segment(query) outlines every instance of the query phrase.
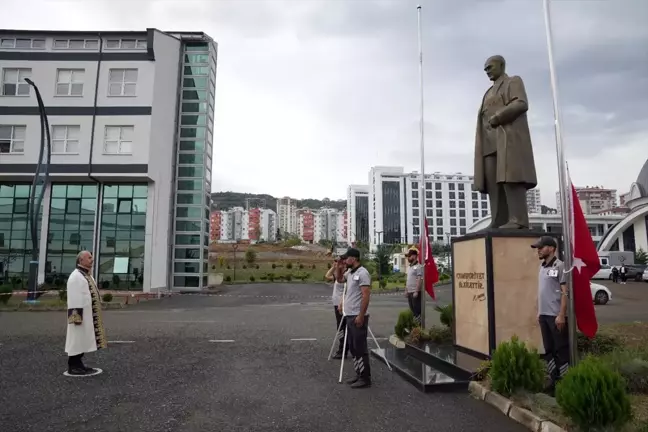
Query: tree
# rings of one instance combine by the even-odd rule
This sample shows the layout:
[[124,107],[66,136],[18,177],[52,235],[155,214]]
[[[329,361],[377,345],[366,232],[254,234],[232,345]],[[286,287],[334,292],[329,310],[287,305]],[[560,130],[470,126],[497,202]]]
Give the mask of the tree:
[[280,242],[282,239],[281,231],[280,228],[277,228],[276,233],[276,239],[274,239],[278,242]]
[[245,259],[247,263],[251,265],[255,263],[257,257],[256,253],[253,249],[249,248],[248,248],[245,253]]
[[644,265],[648,264],[648,253],[641,248],[639,248],[639,250],[635,252],[635,263],[640,264]]
[[390,275],[392,272],[391,256],[393,251],[393,246],[389,244],[382,244],[378,246],[374,258],[378,272],[379,278],[386,275]]

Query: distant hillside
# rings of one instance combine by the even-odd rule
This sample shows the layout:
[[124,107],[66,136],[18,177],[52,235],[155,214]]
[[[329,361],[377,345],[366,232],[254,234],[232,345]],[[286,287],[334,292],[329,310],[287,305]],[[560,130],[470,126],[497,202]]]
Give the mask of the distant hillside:
[[[211,194],[213,202],[212,208],[220,210],[226,210],[235,207],[246,207],[248,199],[250,202],[250,207],[256,207],[264,205],[265,207],[276,211],[276,206],[277,198],[266,194],[257,194],[241,193],[228,191],[226,192],[216,192]],[[346,209],[346,200],[329,200],[327,197],[321,200],[309,198],[310,199],[296,200],[298,207],[306,207],[316,209],[323,207],[328,207],[340,210]]]

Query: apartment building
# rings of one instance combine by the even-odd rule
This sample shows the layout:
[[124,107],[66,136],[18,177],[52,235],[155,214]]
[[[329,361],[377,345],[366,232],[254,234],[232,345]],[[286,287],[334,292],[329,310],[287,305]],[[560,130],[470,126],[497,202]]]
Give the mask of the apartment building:
[[323,240],[330,241],[337,243],[347,242],[347,212],[329,208],[323,208],[313,212],[314,222],[314,233],[313,242],[317,243]]
[[215,228],[211,231],[211,241],[218,241],[230,242],[239,241],[248,241],[254,243],[261,241],[266,241],[271,242],[276,240],[277,222],[277,216],[275,212],[269,209],[263,208],[252,208],[247,210],[242,207],[235,207],[228,210],[214,210],[211,215],[212,227],[216,222],[219,228],[217,232]]
[[[601,186],[588,186],[584,187],[575,187],[584,214],[596,214],[617,207],[617,190],[604,188]],[[559,190],[556,194],[557,209],[559,214],[561,212],[561,206],[560,193]]]
[[350,243],[358,242],[369,243],[369,187],[366,185],[349,185],[347,189],[347,201],[348,225],[347,238]]
[[[403,167],[371,167],[369,174],[369,237],[371,249],[382,243],[415,243],[419,241],[423,219],[427,216],[430,237],[433,241],[446,242],[453,237],[466,234],[468,227],[481,218],[487,216],[490,212],[488,196],[472,191],[473,177],[459,173],[447,174],[437,172],[425,175],[425,196],[421,197],[420,174],[415,172],[405,173]],[[425,199],[426,215],[422,214],[421,201]]]
[[294,234],[298,234],[298,219],[296,211],[297,211],[297,201],[288,197],[285,197],[277,199],[277,207],[276,211],[278,219],[278,227],[283,233]]
[[528,212],[531,214],[541,214],[542,210],[541,197],[541,193],[539,188],[532,189],[528,189],[526,195]]
[[41,125],[35,92],[25,80],[30,79],[38,86],[47,110],[51,143],[50,183],[44,189],[41,224],[38,239],[40,257],[39,282],[48,282],[55,275],[68,275],[75,267],[75,254],[84,249],[93,252],[95,257],[94,275],[102,287],[140,289],[144,291],[172,289],[200,289],[206,287],[210,216],[213,118],[217,53],[217,44],[206,34],[199,32],[166,32],[155,29],[128,32],[0,30],[0,208],[8,209],[0,227],[0,256],[13,256],[2,272],[7,275],[26,275],[29,266],[31,243],[26,227],[26,206],[39,159]]
[[301,208],[296,210],[297,228],[297,234],[301,240],[307,243],[311,243],[315,242],[315,214],[311,209],[307,208]]

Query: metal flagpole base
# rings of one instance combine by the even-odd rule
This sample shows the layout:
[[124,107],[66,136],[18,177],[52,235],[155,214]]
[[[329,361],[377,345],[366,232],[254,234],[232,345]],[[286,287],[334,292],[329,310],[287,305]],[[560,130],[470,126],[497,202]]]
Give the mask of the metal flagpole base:
[[378,352],[385,362],[389,370],[392,371],[392,367],[391,366],[386,358],[384,350],[381,348],[370,327],[368,325],[368,331],[370,334],[377,348]]
[[333,340],[329,354],[328,359],[328,361],[330,361],[333,354],[334,349],[336,341],[338,341],[341,332],[341,328],[343,324],[346,317],[343,316],[341,320],[336,333]]

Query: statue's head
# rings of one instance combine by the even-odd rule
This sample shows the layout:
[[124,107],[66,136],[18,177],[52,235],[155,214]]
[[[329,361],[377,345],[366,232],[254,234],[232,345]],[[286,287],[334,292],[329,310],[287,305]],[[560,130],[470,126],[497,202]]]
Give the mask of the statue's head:
[[484,70],[491,81],[495,81],[501,76],[505,73],[506,62],[503,56],[499,55],[495,55],[487,59],[485,63]]

